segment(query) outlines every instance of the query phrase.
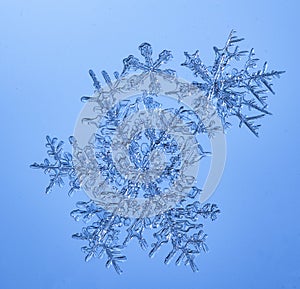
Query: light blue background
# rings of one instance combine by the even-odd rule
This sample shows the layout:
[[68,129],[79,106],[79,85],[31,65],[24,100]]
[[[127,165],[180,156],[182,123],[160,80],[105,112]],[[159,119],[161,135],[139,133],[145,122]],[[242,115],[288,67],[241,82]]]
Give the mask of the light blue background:
[[[116,289],[147,288],[231,289],[300,288],[299,161],[299,69],[299,7],[296,1],[214,1],[132,1],[75,1],[33,1],[1,0],[0,6],[1,179],[0,289],[112,288]],[[81,96],[91,94],[93,90],[88,71],[91,67],[98,73],[105,68],[109,73],[122,69],[122,59],[130,54],[138,55],[137,46],[146,40],[153,45],[154,54],[164,49],[172,50],[174,57],[172,65],[177,68],[184,60],[183,52],[199,50],[204,61],[208,62],[213,59],[212,45],[222,46],[231,28],[237,29],[239,36],[247,38],[242,46],[247,49],[254,47],[258,57],[269,61],[271,69],[287,70],[281,80],[275,82],[276,95],[270,98],[270,109],[274,115],[264,119],[259,140],[245,129],[232,128],[227,137],[228,151],[226,169],[217,191],[211,200],[220,206],[222,213],[217,221],[206,226],[210,253],[198,257],[200,272],[195,274],[187,267],[163,264],[164,250],[151,259],[133,242],[127,250],[128,260],[123,267],[125,274],[118,276],[112,269],[106,270],[102,260],[93,260],[86,264],[79,247],[84,244],[71,238],[72,233],[80,231],[81,224],[74,222],[69,215],[77,200],[87,199],[82,192],[70,199],[64,189],[57,189],[47,196],[42,193],[49,179],[40,172],[29,169],[29,164],[35,161],[42,161],[45,156],[44,141],[47,134],[66,140],[72,133],[74,124],[82,105],[79,100]],[[179,72],[182,77],[191,78],[191,72],[180,67]]]

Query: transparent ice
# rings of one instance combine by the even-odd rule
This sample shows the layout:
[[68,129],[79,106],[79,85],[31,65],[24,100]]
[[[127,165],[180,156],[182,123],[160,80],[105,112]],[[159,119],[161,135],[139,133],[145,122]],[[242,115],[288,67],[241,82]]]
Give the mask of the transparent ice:
[[[170,250],[164,261],[167,265],[173,258],[176,265],[183,264],[190,266],[193,271],[199,271],[194,258],[202,252],[207,252],[206,235],[203,230],[205,220],[215,220],[220,212],[216,204],[200,204],[198,200],[202,190],[194,186],[187,196],[173,208],[155,217],[136,218],[122,217],[107,211],[93,201],[78,202],[75,210],[70,215],[77,221],[82,221],[87,224],[80,233],[73,234],[73,238],[86,241],[82,249],[87,262],[93,257],[106,259],[106,267],[113,266],[117,273],[122,273],[120,263],[126,260],[125,248],[132,239],[136,239],[143,250],[147,250],[151,258],[161,246],[168,246]],[[140,72],[137,78],[149,73],[151,79],[149,90],[134,99],[123,100],[111,108],[100,122],[96,123],[98,131],[95,137],[95,152],[99,170],[106,179],[123,194],[131,198],[142,196],[147,199],[159,194],[176,180],[180,167],[181,157],[176,141],[166,132],[155,129],[148,129],[137,134],[131,141],[128,152],[132,164],[141,171],[149,171],[150,156],[154,149],[158,149],[164,153],[167,163],[160,177],[147,182],[135,182],[123,176],[116,167],[111,154],[112,135],[124,120],[142,108],[151,111],[163,106],[159,93],[159,84],[156,79],[156,74],[159,73],[171,78],[177,73],[170,69],[162,69],[161,65],[172,59],[171,51],[163,50],[156,60],[152,60],[152,46],[145,42],[139,46],[140,53],[145,58],[144,63],[132,55],[123,60],[124,67],[121,73],[113,73],[116,81],[112,81],[107,72],[102,71],[102,75],[109,89],[108,97],[112,97],[117,90],[120,79],[134,71]],[[190,69],[199,80],[192,82],[193,89],[201,90],[214,105],[225,130],[230,126],[228,118],[234,116],[257,136],[259,124],[253,122],[269,113],[267,109],[267,92],[274,93],[271,82],[272,78],[280,76],[284,71],[267,71],[267,63],[259,70],[254,70],[258,61],[252,48],[249,52],[239,50],[237,44],[243,40],[236,37],[232,31],[223,49],[214,48],[215,60],[212,66],[203,65],[197,50],[193,55],[185,52],[186,60],[182,65]],[[46,136],[47,157],[43,163],[32,163],[31,168],[41,169],[51,178],[46,190],[48,194],[56,184],[61,187],[67,182],[70,188],[69,196],[80,189],[80,183],[74,167],[72,154],[63,151],[63,141]],[[177,91],[179,107],[169,109],[186,123],[193,134],[207,134],[206,129],[193,112],[180,106],[181,91]],[[103,89],[94,72],[89,70],[96,93],[101,94]],[[82,97],[82,102],[95,101],[95,95]],[[199,143],[199,153],[203,158],[209,155]],[[145,231],[152,231],[153,239],[145,238]],[[71,136],[68,140],[72,146],[77,141]],[[234,62],[239,63],[235,69]],[[187,88],[181,86],[182,92]],[[246,60],[241,64],[242,59]]]

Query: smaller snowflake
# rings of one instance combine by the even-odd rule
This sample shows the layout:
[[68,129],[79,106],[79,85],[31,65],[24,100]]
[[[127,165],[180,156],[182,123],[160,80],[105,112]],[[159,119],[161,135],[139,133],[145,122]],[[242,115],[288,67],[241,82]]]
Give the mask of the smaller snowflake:
[[[249,51],[240,51],[236,44],[244,40],[235,36],[235,31],[232,31],[229,36],[224,47],[220,49],[216,47],[213,48],[215,53],[215,59],[212,66],[206,66],[201,60],[199,56],[199,50],[192,54],[185,52],[186,60],[182,65],[187,67],[193,72],[195,76],[201,78],[202,82],[194,82],[194,84],[201,89],[214,104],[226,130],[231,124],[227,121],[227,117],[234,116],[240,120],[240,128],[244,123],[257,137],[259,125],[254,124],[254,121],[261,118],[267,114],[271,114],[267,110],[267,92],[274,94],[271,82],[272,78],[279,77],[285,71],[273,71],[267,72],[267,61],[260,70],[255,70],[259,59],[255,57],[254,48]],[[232,68],[231,61],[237,62],[246,57],[246,60],[242,69]],[[243,108],[259,113],[252,116],[248,116]]]

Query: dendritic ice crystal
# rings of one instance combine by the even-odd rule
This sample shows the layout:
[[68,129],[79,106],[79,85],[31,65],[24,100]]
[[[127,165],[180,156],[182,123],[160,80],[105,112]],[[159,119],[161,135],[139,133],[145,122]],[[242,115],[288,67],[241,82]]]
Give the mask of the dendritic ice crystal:
[[[138,46],[144,62],[131,55],[123,60],[124,67],[121,73],[115,72],[113,81],[106,71],[101,71],[106,84],[103,88],[93,71],[89,71],[95,90],[92,96],[85,96],[81,99],[85,104],[75,128],[74,135],[68,139],[73,149],[72,154],[63,150],[63,141],[46,136],[46,145],[48,157],[41,163],[32,163],[31,168],[42,169],[50,178],[50,182],[46,189],[46,193],[50,192],[55,185],[62,186],[67,182],[70,188],[69,194],[82,189],[91,199],[87,202],[78,202],[71,216],[77,221],[82,221],[87,224],[80,233],[73,234],[73,238],[85,241],[83,250],[86,262],[94,257],[106,259],[106,267],[113,266],[117,273],[122,273],[120,263],[126,260],[124,252],[127,245],[132,239],[136,239],[143,250],[147,250],[151,258],[161,246],[169,246],[169,251],[164,261],[167,265],[173,258],[177,265],[184,263],[194,271],[198,270],[195,260],[196,256],[207,251],[206,238],[203,228],[205,220],[215,220],[220,212],[217,205],[205,202],[212,193],[220,178],[223,168],[217,168],[214,164],[214,158],[218,157],[217,164],[225,163],[224,132],[230,126],[229,117],[236,117],[257,137],[259,124],[254,123],[265,115],[270,114],[267,109],[267,92],[274,93],[271,82],[274,77],[279,77],[284,71],[267,71],[267,62],[260,69],[256,69],[257,61],[253,49],[248,52],[240,50],[237,44],[243,40],[236,37],[232,30],[223,49],[214,47],[215,60],[212,66],[207,66],[201,61],[198,50],[194,54],[184,53],[186,60],[182,65],[191,70],[196,79],[190,82],[177,78],[175,70],[162,68],[172,57],[171,51],[163,50],[154,61],[151,44],[145,43]],[[211,165],[206,182],[201,190],[197,181],[199,162],[206,157],[211,157]],[[211,142],[211,149],[205,149],[201,139],[204,135]],[[153,233],[152,241],[147,236],[146,231]]]

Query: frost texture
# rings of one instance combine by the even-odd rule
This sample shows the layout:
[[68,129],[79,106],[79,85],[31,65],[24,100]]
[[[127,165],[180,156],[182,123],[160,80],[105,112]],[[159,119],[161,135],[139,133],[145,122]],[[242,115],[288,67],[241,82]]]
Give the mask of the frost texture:
[[[185,199],[180,202],[176,207],[154,217],[148,218],[131,218],[121,217],[105,210],[92,201],[76,203],[77,208],[70,215],[77,221],[82,221],[87,224],[80,233],[74,234],[73,238],[87,242],[82,248],[86,262],[94,257],[106,259],[106,267],[112,266],[118,274],[123,273],[120,264],[127,259],[123,251],[132,239],[137,239],[141,248],[148,251],[151,258],[161,246],[169,246],[170,250],[164,261],[167,265],[173,258],[176,265],[183,263],[189,266],[194,272],[198,270],[195,259],[202,251],[207,253],[206,236],[203,230],[203,219],[215,220],[220,211],[215,204],[206,204],[202,205],[195,199],[202,191],[194,186]],[[99,168],[102,173],[107,175],[107,179],[116,186],[124,187],[123,193],[129,197],[135,198],[142,187],[145,199],[160,193],[159,183],[171,184],[176,178],[180,156],[177,151],[175,141],[163,132],[148,129],[144,136],[139,135],[132,140],[129,151],[131,162],[138,168],[144,170],[148,169],[149,154],[153,148],[159,146],[166,153],[170,153],[169,164],[162,173],[161,178],[148,184],[135,184],[121,177],[113,163],[109,148],[111,143],[110,133],[116,129],[129,114],[137,112],[141,103],[150,111],[162,105],[156,100],[159,92],[159,84],[156,80],[155,73],[162,73],[171,79],[175,74],[174,70],[161,68],[162,64],[168,62],[172,57],[171,52],[166,50],[162,51],[156,60],[152,60],[152,48],[150,44],[144,43],[139,46],[140,53],[145,58],[144,63],[132,55],[123,60],[124,67],[121,73],[114,72],[116,81],[112,82],[107,72],[102,71],[102,75],[109,89],[109,98],[113,96],[118,87],[118,81],[132,71],[141,71],[140,78],[145,74],[150,74],[151,79],[148,91],[133,103],[125,100],[110,110],[99,125],[99,130],[96,136],[96,152]],[[186,60],[182,65],[188,67],[201,81],[196,81],[189,87],[181,87],[176,93],[180,102],[181,95],[186,90],[200,89],[215,106],[225,129],[229,126],[228,118],[235,115],[240,121],[240,127],[243,123],[257,136],[258,125],[253,122],[268,113],[267,108],[267,91],[274,93],[271,82],[272,78],[280,76],[284,71],[275,71],[267,72],[267,64],[260,70],[254,70],[258,60],[255,56],[253,49],[249,51],[240,51],[236,43],[243,41],[231,33],[223,49],[214,48],[216,58],[212,66],[205,66],[199,57],[199,52],[192,54],[185,52]],[[30,166],[36,169],[42,169],[50,178],[50,182],[46,189],[47,194],[55,185],[63,186],[66,181],[70,185],[69,195],[80,188],[71,153],[63,152],[63,142],[47,136],[46,148],[48,156],[43,163],[35,163]],[[193,112],[181,109],[174,112],[188,123],[190,129],[196,133],[206,133],[205,129],[194,119]],[[94,72],[90,69],[89,73],[92,79],[96,94],[101,94],[102,87]],[[232,67],[232,61],[238,61],[246,57],[245,65],[240,69]],[[146,239],[145,232],[150,230],[153,234],[152,241]],[[95,96],[90,97],[82,97],[82,101],[95,101]],[[207,155],[199,143],[199,151],[202,157]],[[252,116],[247,116],[247,109],[258,113]],[[69,140],[72,145],[76,140],[71,136]],[[145,139],[149,139],[149,144],[145,144]]]

